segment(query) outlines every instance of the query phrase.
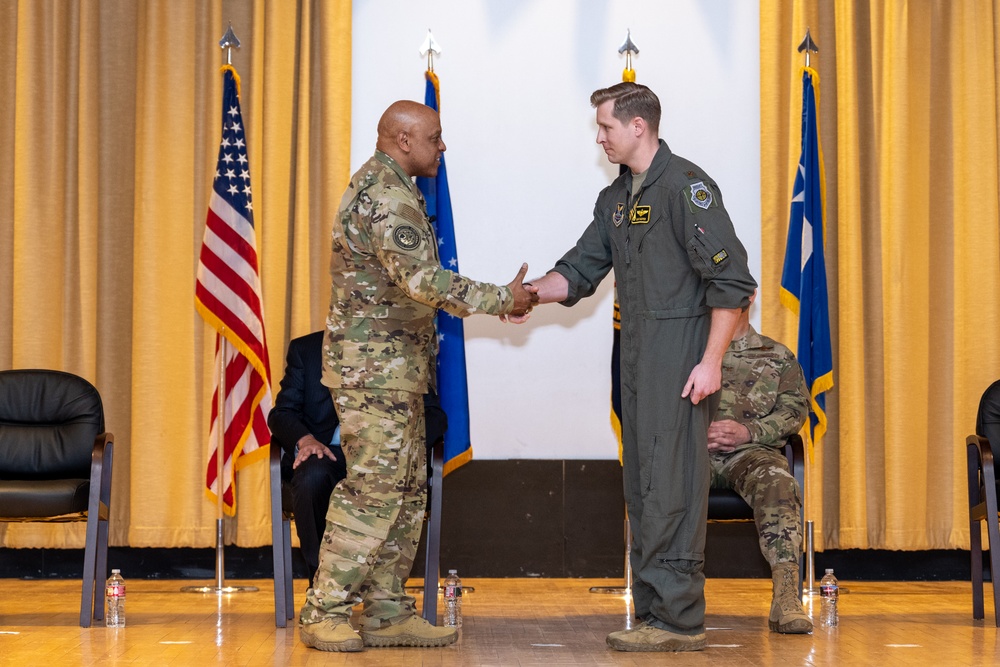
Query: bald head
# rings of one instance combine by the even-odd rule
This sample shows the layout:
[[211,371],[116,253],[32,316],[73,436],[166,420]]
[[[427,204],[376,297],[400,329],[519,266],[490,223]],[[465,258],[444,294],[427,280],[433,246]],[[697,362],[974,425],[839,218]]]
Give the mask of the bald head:
[[400,100],[390,105],[385,111],[379,121],[377,130],[378,134],[376,148],[396,160],[409,176],[436,176],[441,154],[447,149],[441,138],[441,128],[437,112],[425,105],[407,100]]

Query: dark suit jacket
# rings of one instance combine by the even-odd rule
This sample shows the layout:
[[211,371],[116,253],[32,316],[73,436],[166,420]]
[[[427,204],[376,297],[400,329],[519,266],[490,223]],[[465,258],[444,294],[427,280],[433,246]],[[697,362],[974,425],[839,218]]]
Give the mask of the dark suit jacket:
[[284,455],[293,457],[296,444],[302,437],[311,434],[322,443],[329,444],[338,423],[337,417],[329,390],[321,383],[322,367],[323,330],[290,340],[286,360],[286,366],[273,407],[269,414],[268,423],[274,441],[281,446]]
[[[283,454],[293,459],[296,442],[306,435],[311,434],[324,444],[329,444],[338,423],[337,417],[329,389],[321,383],[322,374],[324,334],[323,330],[290,340],[286,359],[286,366],[274,404],[267,420],[273,442],[282,448]],[[447,416],[441,408],[436,394],[430,391],[424,398],[427,445],[431,445],[444,436],[447,426]]]

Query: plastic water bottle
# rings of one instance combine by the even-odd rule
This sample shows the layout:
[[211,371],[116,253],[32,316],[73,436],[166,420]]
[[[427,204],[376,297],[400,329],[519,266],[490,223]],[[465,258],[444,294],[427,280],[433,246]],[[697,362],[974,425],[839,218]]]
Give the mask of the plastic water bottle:
[[820,584],[821,606],[821,612],[820,625],[827,627],[836,627],[838,624],[838,613],[837,606],[839,594],[839,585],[838,581],[834,575],[834,569],[827,568]]
[[444,600],[445,604],[444,615],[444,626],[449,627],[462,628],[462,583],[455,569],[448,570],[448,575],[444,582]]
[[105,615],[106,626],[110,628],[120,628],[125,627],[125,603],[126,591],[124,579],[122,577],[119,569],[113,569],[111,577],[107,579],[106,586]]

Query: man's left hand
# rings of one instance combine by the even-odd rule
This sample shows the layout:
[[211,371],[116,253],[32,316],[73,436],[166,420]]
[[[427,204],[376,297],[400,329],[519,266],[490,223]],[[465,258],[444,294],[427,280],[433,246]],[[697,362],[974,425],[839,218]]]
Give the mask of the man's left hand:
[[317,440],[311,435],[307,435],[300,439],[298,446],[298,453],[293,463],[293,469],[298,468],[300,464],[311,456],[315,456],[320,459],[324,458],[337,459],[336,455],[332,452],[330,448]]
[[697,404],[706,397],[721,389],[721,366],[702,362],[695,366],[691,372],[681,395],[682,398],[690,397],[693,404]]

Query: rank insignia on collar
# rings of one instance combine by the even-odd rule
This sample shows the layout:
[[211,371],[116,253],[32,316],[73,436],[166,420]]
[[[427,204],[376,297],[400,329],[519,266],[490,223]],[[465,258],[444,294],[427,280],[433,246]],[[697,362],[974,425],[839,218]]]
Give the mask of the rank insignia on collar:
[[612,218],[613,222],[616,227],[620,226],[624,219],[624,214],[625,204],[619,201],[616,205],[615,213],[614,211]]
[[713,196],[711,192],[703,182],[700,181],[690,186],[690,199],[693,204],[698,207],[706,210],[713,204]]

